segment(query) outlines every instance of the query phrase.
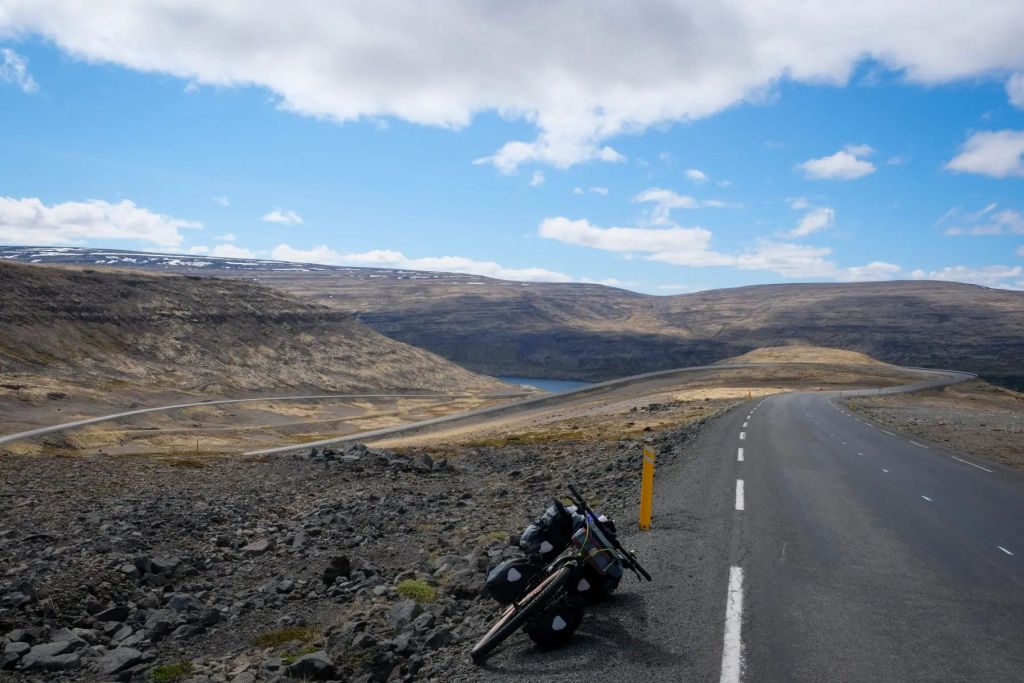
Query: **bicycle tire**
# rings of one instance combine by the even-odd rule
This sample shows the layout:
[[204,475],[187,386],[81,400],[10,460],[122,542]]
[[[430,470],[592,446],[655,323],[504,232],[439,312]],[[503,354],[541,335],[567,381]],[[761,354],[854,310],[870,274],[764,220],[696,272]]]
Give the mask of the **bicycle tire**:
[[476,643],[471,652],[471,658],[475,664],[482,664],[495,648],[533,617],[540,613],[558,593],[568,585],[573,573],[573,567],[566,564],[531,590],[517,606],[509,607],[506,611],[483,637]]

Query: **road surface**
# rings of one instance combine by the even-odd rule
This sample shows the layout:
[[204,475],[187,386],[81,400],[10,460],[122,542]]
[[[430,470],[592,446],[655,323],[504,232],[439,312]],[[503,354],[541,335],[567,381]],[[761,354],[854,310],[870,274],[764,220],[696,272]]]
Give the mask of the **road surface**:
[[706,426],[675,463],[656,472],[653,531],[626,539],[656,579],[652,584],[627,583],[613,603],[589,613],[573,645],[555,655],[540,653],[521,635],[508,640],[485,669],[465,668],[461,680],[824,681],[1024,681],[1024,475],[891,430],[847,412],[836,392],[781,394],[743,404]]

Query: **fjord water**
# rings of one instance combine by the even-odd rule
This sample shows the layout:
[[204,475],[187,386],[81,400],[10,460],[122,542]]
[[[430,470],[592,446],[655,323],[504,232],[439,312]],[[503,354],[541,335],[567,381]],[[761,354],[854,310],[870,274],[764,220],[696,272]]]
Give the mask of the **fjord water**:
[[506,376],[500,376],[496,378],[503,382],[514,385],[529,385],[550,393],[559,393],[588,386],[594,383],[574,380],[560,380],[537,378]]

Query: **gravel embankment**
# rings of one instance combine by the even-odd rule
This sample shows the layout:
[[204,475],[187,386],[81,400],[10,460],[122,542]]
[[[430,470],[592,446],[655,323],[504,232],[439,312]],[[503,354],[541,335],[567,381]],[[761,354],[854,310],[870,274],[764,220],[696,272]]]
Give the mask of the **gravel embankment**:
[[[298,679],[372,681],[447,680],[446,672],[464,667],[468,650],[497,614],[496,605],[479,594],[487,568],[517,551],[509,543],[567,482],[577,482],[592,502],[624,524],[635,524],[641,442],[628,440],[467,448],[448,461],[438,449],[400,454],[353,445],[341,450],[274,457],[160,460],[113,457],[46,458],[10,457],[0,460],[0,675],[10,681],[220,681],[242,683]],[[649,437],[662,450],[659,466],[673,462],[699,424]]]

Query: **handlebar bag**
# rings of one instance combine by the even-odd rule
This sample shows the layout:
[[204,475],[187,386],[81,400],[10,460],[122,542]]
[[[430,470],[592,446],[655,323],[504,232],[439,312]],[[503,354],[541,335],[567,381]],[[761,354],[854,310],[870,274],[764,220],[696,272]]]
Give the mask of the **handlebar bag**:
[[499,603],[504,605],[513,603],[525,592],[541,569],[524,558],[517,558],[504,561],[496,566],[489,572],[485,582],[485,593]]

